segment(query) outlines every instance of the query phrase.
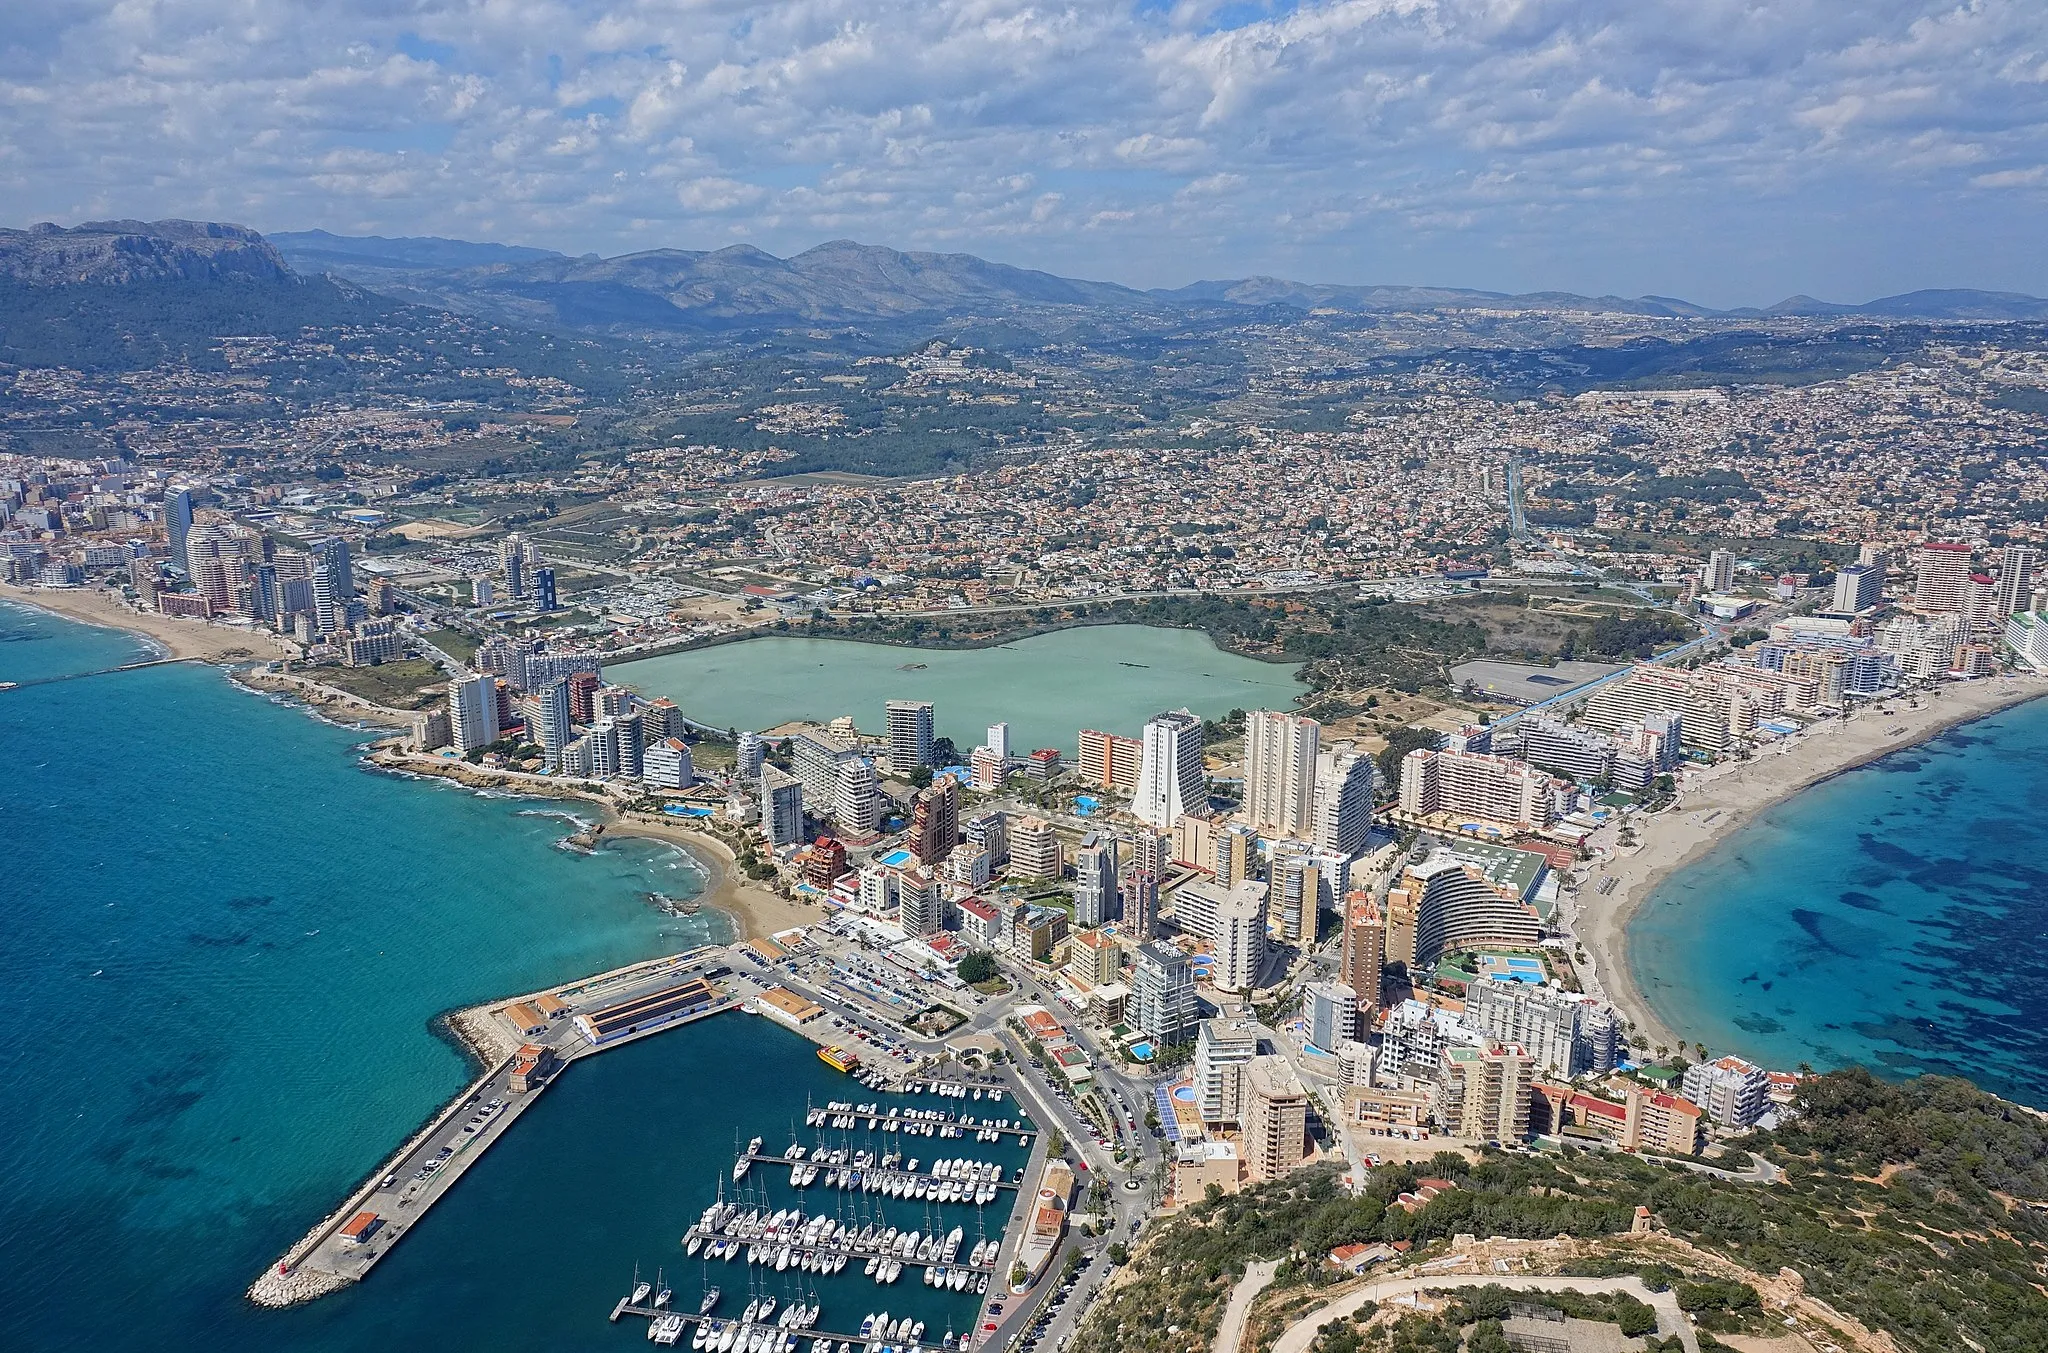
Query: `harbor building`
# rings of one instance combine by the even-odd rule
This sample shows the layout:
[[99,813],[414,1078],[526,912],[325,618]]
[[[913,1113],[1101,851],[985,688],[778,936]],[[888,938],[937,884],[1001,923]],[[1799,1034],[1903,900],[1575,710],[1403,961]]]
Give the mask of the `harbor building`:
[[1183,814],[1207,807],[1208,799],[1201,720],[1186,709],[1156,714],[1144,727],[1140,772],[1136,783],[1131,810],[1139,819],[1162,831],[1170,829]]
[[720,992],[702,976],[690,976],[603,1007],[577,1014],[574,1018],[579,1029],[593,1045],[601,1047],[620,1039],[663,1026],[707,1009],[719,999]]

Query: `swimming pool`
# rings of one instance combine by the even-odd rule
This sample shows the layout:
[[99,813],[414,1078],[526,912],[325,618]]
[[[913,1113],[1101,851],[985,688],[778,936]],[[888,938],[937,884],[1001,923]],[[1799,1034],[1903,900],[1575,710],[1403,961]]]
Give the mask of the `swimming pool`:
[[1195,1089],[1190,1085],[1175,1086],[1171,1092],[1173,1099],[1182,1103],[1194,1103],[1196,1099]]
[[1134,1057],[1141,1061],[1149,1062],[1153,1056],[1153,1048],[1149,1041],[1140,1041],[1129,1045],[1129,1050]]
[[669,815],[682,817],[703,818],[712,816],[715,810],[706,807],[670,804],[664,806],[663,812]]
[[1090,816],[1100,807],[1100,800],[1094,797],[1085,795],[1076,795],[1074,799],[1075,812],[1079,816]]
[[882,857],[880,863],[889,866],[898,867],[908,864],[913,858],[912,853],[906,849],[897,849]]

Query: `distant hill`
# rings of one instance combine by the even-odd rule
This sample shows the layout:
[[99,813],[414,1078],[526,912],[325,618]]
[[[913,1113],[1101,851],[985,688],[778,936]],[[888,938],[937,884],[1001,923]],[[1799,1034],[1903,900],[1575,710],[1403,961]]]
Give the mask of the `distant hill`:
[[348,237],[319,230],[271,233],[265,237],[296,270],[310,274],[332,269],[369,268],[385,271],[447,270],[558,259],[565,257],[553,250],[431,237]]
[[1034,311],[1175,314],[1179,308],[1132,289],[993,263],[970,255],[908,252],[844,241],[830,242],[786,259],[743,244],[712,251],[658,250],[607,258],[528,251],[516,257],[500,246],[447,241],[387,241],[287,236],[287,256],[401,298],[533,325],[617,330],[698,331],[767,326],[868,324],[920,317],[999,317]]
[[[1959,290],[1920,291],[1850,306],[1797,296],[1765,309],[1719,311],[1672,297],[1589,297],[1566,292],[1507,293],[1448,287],[1316,284],[1259,276],[1148,291],[996,263],[963,253],[908,252],[839,239],[784,259],[744,244],[708,251],[661,249],[607,258],[528,247],[431,237],[350,237],[315,229],[267,238],[244,226],[171,220],[89,222],[70,229],[48,224],[0,232],[0,286],[39,289],[86,286],[169,288],[144,306],[122,305],[123,321],[146,323],[152,305],[195,323],[228,323],[234,315],[257,329],[397,300],[535,330],[685,337],[825,327],[884,344],[940,332],[1009,334],[1017,343],[1170,331],[1193,320],[1229,325],[1266,311],[1279,323],[1291,312],[1387,313],[1459,311],[1597,313],[1738,320],[1779,318],[2003,321],[2048,319],[2048,301],[2018,294]],[[86,324],[96,303],[44,298],[29,308]],[[228,283],[258,289],[246,296],[209,295],[196,311],[179,290]],[[18,340],[26,333],[18,313],[11,327]]]
[[296,276],[275,247],[254,230],[234,225],[173,220],[150,222],[117,220],[88,222],[69,229],[44,222],[24,230],[0,229],[0,280],[31,286],[92,285],[116,286],[150,282],[295,281]]

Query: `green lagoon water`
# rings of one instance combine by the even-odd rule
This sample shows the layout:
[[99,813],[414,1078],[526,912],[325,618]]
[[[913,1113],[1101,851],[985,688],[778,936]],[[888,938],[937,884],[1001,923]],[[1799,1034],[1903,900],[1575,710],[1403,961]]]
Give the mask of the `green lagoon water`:
[[1122,625],[1073,628],[984,649],[931,650],[823,639],[767,637],[609,666],[607,676],[654,696],[669,696],[690,718],[715,727],[764,729],[792,719],[826,720],[850,714],[862,730],[882,730],[884,701],[900,698],[934,701],[937,729],[964,751],[980,743],[989,724],[1009,721],[1013,751],[1058,747],[1071,757],[1084,726],[1136,737],[1149,716],[1183,706],[1209,718],[1236,708],[1287,708],[1304,689],[1291,665],[1260,662],[1222,651],[1201,631]]
[[[735,1134],[784,1138],[808,1096],[844,1095],[851,1083],[818,1063],[809,1044],[765,1020],[725,1016],[577,1064],[362,1285],[296,1311],[261,1312],[242,1300],[246,1284],[472,1075],[461,1053],[433,1029],[437,1014],[723,936],[720,916],[670,917],[649,899],[693,895],[702,875],[672,847],[626,840],[589,856],[558,848],[570,823],[527,802],[367,771],[352,753],[365,736],[234,686],[217,670],[189,663],[59,681],[146,655],[130,637],[0,604],[0,680],[46,683],[0,693],[0,985],[17,1020],[0,1060],[7,1111],[0,1143],[0,1349],[32,1351],[145,1347],[172,1350],[619,1349],[644,1342],[644,1325],[603,1321],[639,1262],[694,1298],[702,1275],[677,1244],[730,1164]],[[964,1322],[969,1300],[901,1286],[884,1294],[843,1274],[827,1314],[854,1319],[879,1306]],[[744,1265],[712,1279],[743,1293]]]

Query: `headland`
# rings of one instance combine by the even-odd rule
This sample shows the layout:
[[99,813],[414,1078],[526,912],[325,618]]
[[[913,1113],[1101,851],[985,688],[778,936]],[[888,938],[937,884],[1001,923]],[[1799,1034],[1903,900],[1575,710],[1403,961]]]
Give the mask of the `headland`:
[[1673,808],[1633,819],[1639,844],[1615,849],[1608,861],[1588,872],[1578,892],[1576,929],[1608,998],[1654,1046],[1681,1047],[1685,1040],[1647,1003],[1637,983],[1628,948],[1628,923],[1667,876],[1696,862],[1766,809],[1820,782],[1932,738],[1947,729],[2048,694],[2048,681],[2038,678],[2006,677],[1940,686],[1920,695],[1881,701],[1846,719],[1825,720],[1800,736],[1741,760],[1690,773]]

